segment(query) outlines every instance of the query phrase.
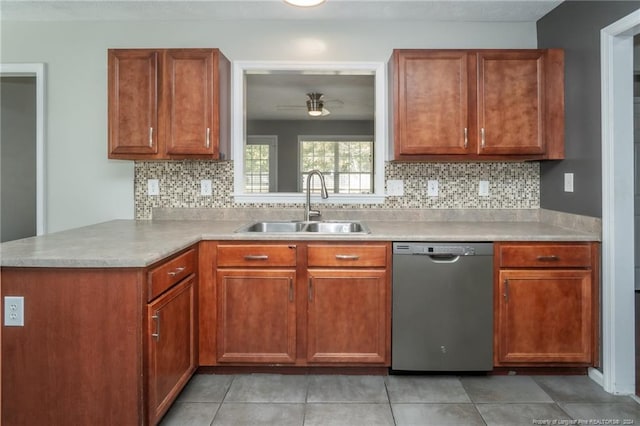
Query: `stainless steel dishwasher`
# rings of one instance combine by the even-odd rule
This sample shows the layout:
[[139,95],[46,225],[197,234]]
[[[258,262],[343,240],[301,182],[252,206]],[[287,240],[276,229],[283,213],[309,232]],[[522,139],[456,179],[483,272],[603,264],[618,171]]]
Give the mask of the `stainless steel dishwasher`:
[[403,371],[487,371],[493,369],[493,243],[454,243],[426,242],[406,243],[394,242],[393,247],[393,300],[392,323],[392,370]]

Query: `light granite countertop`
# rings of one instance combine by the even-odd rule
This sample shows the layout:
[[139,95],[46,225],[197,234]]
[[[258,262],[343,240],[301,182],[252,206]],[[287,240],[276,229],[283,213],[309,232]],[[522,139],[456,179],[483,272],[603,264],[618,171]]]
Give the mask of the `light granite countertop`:
[[262,234],[250,233],[235,233],[237,229],[248,224],[252,220],[153,220],[149,221],[117,220],[31,238],[0,244],[0,265],[4,267],[46,267],[77,268],[146,267],[202,240],[247,240],[384,241],[600,241],[600,233],[593,230],[578,230],[542,221],[520,220],[493,221],[447,220],[420,221],[406,220],[365,220],[372,233],[344,235],[277,233]]

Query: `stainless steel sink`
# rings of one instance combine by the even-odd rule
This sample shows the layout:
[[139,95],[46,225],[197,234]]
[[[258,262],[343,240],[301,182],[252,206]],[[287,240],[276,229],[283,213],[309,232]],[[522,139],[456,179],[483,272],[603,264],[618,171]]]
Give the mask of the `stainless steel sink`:
[[305,233],[328,234],[366,234],[371,233],[369,229],[364,223],[357,221],[312,221],[308,222],[300,221],[263,221],[259,222],[255,222],[237,229],[235,233]]

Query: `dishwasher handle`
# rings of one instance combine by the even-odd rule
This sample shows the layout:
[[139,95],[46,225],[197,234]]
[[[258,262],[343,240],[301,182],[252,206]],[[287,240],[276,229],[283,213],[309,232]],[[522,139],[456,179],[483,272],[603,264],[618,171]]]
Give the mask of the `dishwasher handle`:
[[460,259],[460,255],[448,254],[430,254],[426,256],[434,263],[454,263],[458,261]]

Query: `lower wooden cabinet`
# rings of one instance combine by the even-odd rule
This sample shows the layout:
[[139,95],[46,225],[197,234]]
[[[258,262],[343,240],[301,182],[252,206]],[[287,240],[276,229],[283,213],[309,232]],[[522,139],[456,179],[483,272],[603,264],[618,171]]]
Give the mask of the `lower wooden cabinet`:
[[390,270],[390,242],[360,242],[347,244],[335,242],[240,242],[202,242],[200,251],[201,272],[199,326],[201,331],[199,361],[202,366],[282,365],[287,366],[353,366],[382,367],[390,365],[391,299]]
[[228,270],[222,269],[217,272],[216,280],[218,285],[218,362],[257,363],[294,363],[296,358],[296,335],[295,270],[237,269]]
[[547,243],[504,243],[495,245],[496,261],[495,321],[495,343],[494,362],[496,366],[530,366],[557,365],[592,366],[598,364],[598,245],[594,243],[551,244]]
[[387,272],[383,270],[360,270],[336,269],[334,270],[309,270],[309,279],[307,345],[307,360],[311,363],[369,363],[383,364],[388,361],[389,333],[388,325],[389,299]]
[[147,305],[148,376],[148,400],[150,424],[156,424],[162,417],[197,368],[196,354],[195,315],[195,276],[191,275],[170,290]]
[[149,268],[2,268],[1,297],[17,295],[24,297],[25,309],[24,327],[2,327],[2,400],[0,424],[8,426],[73,424],[98,426],[125,425],[156,425],[197,367],[195,338],[198,333],[195,322],[197,274],[197,248],[191,248]]

